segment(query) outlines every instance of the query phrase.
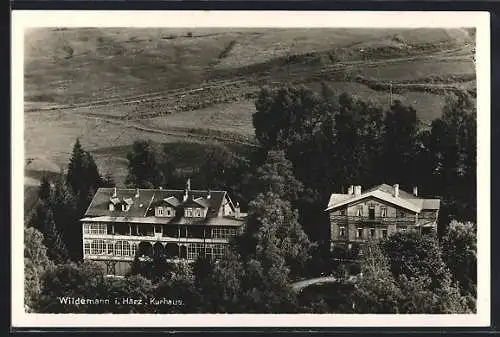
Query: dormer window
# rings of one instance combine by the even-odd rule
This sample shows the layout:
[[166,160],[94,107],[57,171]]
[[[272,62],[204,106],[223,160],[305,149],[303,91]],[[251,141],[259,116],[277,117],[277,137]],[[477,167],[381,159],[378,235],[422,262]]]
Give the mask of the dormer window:
[[186,208],[185,211],[185,217],[193,217],[193,209],[191,208]]
[[357,216],[363,216],[363,208],[362,206],[358,206],[357,209]]
[[166,215],[167,217],[171,217],[172,215],[172,209],[171,208],[167,208],[166,211]]
[[126,204],[122,204],[122,211],[127,211],[128,209],[127,210],[127,205]]
[[202,217],[202,212],[200,208],[196,208],[195,213],[195,217]]
[[115,209],[113,204],[111,202],[109,205],[109,211],[114,211],[114,209]]
[[163,207],[159,206],[161,207],[157,207],[156,210],[156,215],[159,216],[163,216]]

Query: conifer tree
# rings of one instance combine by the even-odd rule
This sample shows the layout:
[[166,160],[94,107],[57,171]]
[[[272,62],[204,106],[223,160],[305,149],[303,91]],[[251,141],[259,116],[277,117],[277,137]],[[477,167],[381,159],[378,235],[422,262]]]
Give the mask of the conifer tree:
[[47,257],[47,247],[43,244],[44,238],[43,234],[33,227],[24,228],[24,272],[25,278],[24,285],[25,307],[29,313],[38,311],[38,302],[43,286],[42,281],[42,277],[45,272],[52,269],[54,266],[53,262]]
[[160,186],[164,183],[164,175],[162,171],[161,164],[163,161],[161,157],[161,153],[152,141],[134,141],[131,151],[127,154],[128,164],[128,174],[125,183],[129,186],[140,188],[156,188]]
[[47,253],[48,257],[56,264],[64,263],[68,261],[68,253],[65,245],[60,233],[56,227],[52,211],[51,209],[48,209],[45,219],[41,225],[43,229],[44,239],[44,245],[48,248]]

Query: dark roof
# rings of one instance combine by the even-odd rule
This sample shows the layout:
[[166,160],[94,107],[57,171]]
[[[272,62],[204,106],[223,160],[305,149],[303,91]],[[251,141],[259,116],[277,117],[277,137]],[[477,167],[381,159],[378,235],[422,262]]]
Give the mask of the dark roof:
[[[119,208],[112,211],[109,210],[109,204],[115,190],[114,188],[99,188],[94,197],[85,214],[85,217],[105,216],[116,217],[146,217],[150,206],[170,197],[175,197],[180,202],[179,207],[183,205],[184,190],[150,189],[116,189],[116,197],[122,201],[130,198],[133,202],[128,211],[123,211]],[[194,202],[192,198],[197,199],[195,203],[208,208],[208,216],[217,216],[218,212],[224,201],[225,191],[210,191],[210,199],[206,199],[209,191],[203,190],[189,190],[186,202],[190,203]],[[174,206],[176,201],[173,198],[166,201]],[[139,192],[137,197],[137,191]]]

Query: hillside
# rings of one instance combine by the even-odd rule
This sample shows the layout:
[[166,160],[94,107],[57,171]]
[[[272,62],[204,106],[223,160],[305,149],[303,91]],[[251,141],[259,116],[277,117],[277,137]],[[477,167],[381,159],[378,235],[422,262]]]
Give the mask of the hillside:
[[313,87],[326,80],[335,88],[388,105],[388,82],[392,81],[395,89],[394,98],[415,106],[420,118],[427,123],[440,115],[445,92],[465,89],[475,93],[475,67],[471,58],[475,43],[467,29],[238,29],[86,29],[39,29],[31,31],[25,36],[25,139],[26,157],[31,159],[30,171],[45,170],[56,171],[65,166],[76,137],[80,137],[83,146],[93,152],[102,171],[112,174],[119,183],[125,175],[125,152],[134,139],[144,138],[163,143],[184,144],[226,143],[253,147],[253,128],[251,122],[255,94],[262,85],[303,84]]

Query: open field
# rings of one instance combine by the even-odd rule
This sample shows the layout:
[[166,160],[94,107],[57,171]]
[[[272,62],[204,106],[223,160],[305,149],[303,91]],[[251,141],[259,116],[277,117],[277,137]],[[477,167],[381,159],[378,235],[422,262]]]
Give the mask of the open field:
[[[126,175],[126,153],[135,139],[148,139],[168,145],[180,168],[188,168],[200,157],[208,144],[223,144],[243,148],[253,146],[252,116],[255,95],[262,85],[302,84],[315,88],[324,80],[340,92],[345,91],[362,98],[376,101],[385,106],[389,104],[388,90],[375,90],[355,80],[358,74],[381,82],[391,81],[419,86],[442,84],[475,90],[474,65],[472,61],[473,41],[469,31],[462,29],[321,29],[251,29],[86,29],[38,29],[25,36],[25,142],[28,176],[37,179],[37,171],[57,172],[66,166],[75,138],[79,136],[83,147],[93,153],[102,173],[110,173],[119,184]],[[443,94],[408,90],[394,93],[393,98],[414,106],[421,120],[428,123],[440,115],[444,100]],[[37,182],[27,178],[30,186]]]

